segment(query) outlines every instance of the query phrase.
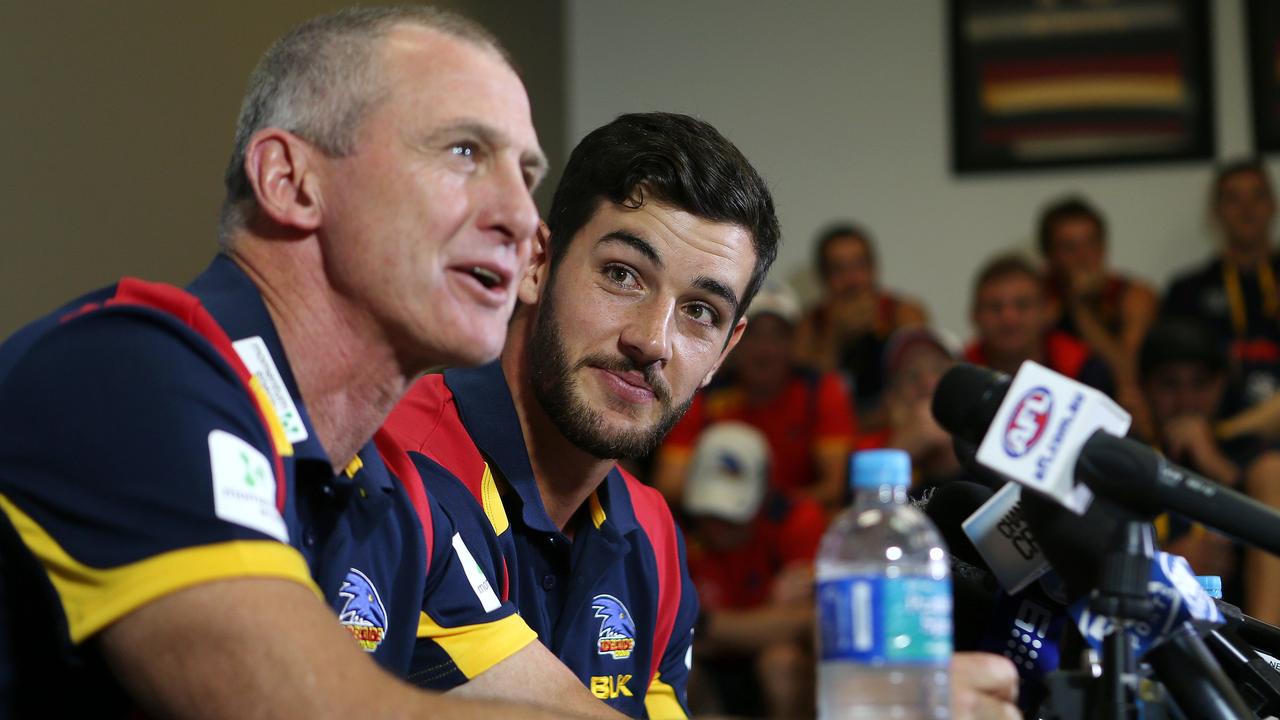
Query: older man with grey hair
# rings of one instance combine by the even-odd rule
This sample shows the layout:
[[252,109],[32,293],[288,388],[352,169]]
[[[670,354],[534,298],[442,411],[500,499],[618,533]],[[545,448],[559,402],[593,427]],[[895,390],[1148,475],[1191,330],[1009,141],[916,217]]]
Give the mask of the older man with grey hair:
[[[533,710],[447,699],[393,680],[409,666],[428,577],[471,572],[421,487],[392,476],[370,438],[412,380],[431,366],[487,362],[499,352],[538,219],[529,193],[545,170],[523,86],[495,39],[471,21],[424,7],[355,9],[308,21],[275,43],[255,70],[241,114],[219,232],[222,254],[186,289],[129,279],[82,297],[24,328],[0,348],[0,716],[327,717],[417,715],[433,717],[542,716]],[[554,696],[564,711],[606,712],[564,669],[524,652],[493,665]],[[454,634],[489,623],[478,599],[473,607],[450,607]]]

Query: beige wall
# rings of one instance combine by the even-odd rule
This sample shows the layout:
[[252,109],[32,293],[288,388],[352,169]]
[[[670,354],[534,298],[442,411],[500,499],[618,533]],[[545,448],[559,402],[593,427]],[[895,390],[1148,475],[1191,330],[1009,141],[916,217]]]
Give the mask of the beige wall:
[[[3,223],[0,257],[0,338],[72,297],[125,275],[182,283],[201,270],[216,250],[214,228],[222,193],[221,182],[245,80],[261,52],[276,36],[301,19],[351,3],[320,0],[231,0],[209,3],[134,0],[108,3],[0,2],[0,149],[0,219]],[[508,44],[529,85],[540,136],[555,168],[564,162],[561,0],[509,3],[498,0],[452,0],[443,4],[466,11],[489,26]]]
[[[1204,258],[1213,249],[1205,221],[1206,187],[1212,171],[1208,161],[956,177],[949,169],[946,3],[939,0],[808,0],[797,2],[571,0],[567,4],[570,142],[621,112],[664,108],[696,114],[715,124],[744,150],[773,187],[785,236],[775,273],[788,279],[803,276],[811,263],[813,233],[833,217],[857,217],[877,235],[886,283],[924,299],[938,322],[963,336],[969,334],[968,306],[972,273],[991,253],[1013,246],[1030,249],[1036,210],[1045,199],[1070,191],[1087,191],[1109,217],[1114,264],[1162,285],[1172,272]],[[1214,0],[1212,8],[1219,155],[1237,155],[1250,150],[1242,0]]]

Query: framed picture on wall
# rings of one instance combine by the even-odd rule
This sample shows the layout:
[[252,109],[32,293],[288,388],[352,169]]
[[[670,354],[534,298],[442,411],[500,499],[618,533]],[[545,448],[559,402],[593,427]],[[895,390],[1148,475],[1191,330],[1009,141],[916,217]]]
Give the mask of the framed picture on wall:
[[1212,158],[1215,143],[1208,2],[1199,0],[950,0],[951,135],[953,168],[958,174],[1062,166],[1172,161]]
[[1280,151],[1280,4],[1269,0],[1249,0],[1247,7],[1246,25],[1248,37],[1248,56],[1254,142],[1258,152],[1269,153]]

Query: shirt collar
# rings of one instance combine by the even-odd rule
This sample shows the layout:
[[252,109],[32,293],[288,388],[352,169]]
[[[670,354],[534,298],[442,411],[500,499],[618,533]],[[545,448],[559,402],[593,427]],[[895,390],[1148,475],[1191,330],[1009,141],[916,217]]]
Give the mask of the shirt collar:
[[[534,476],[525,441],[508,384],[499,361],[475,368],[458,368],[444,372],[444,380],[453,397],[463,424],[481,452],[521,499],[525,526],[541,532],[560,533],[546,511]],[[622,535],[639,527],[629,501],[630,494],[620,470],[615,465],[596,491],[599,508],[605,515],[599,519],[591,499],[591,521],[601,520],[596,527],[611,526]]]
[[297,459],[330,461],[322,446],[303,402],[279,337],[258,289],[244,272],[227,255],[219,254],[207,269],[188,286],[187,290],[197,297],[235,344],[238,353],[251,372],[259,377],[293,447]]

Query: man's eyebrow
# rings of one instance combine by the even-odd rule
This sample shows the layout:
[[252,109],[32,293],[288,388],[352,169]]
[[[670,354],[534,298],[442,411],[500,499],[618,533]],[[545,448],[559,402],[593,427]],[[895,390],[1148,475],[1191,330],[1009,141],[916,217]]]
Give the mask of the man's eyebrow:
[[659,268],[664,267],[664,263],[655,248],[646,240],[628,231],[622,230],[616,230],[606,234],[597,241],[597,245],[608,243],[618,243],[627,245],[643,255]]
[[713,278],[706,276],[698,276],[693,280],[693,285],[698,288],[720,297],[730,306],[730,310],[732,314],[736,315],[739,307],[739,300],[734,290],[723,283]]
[[[461,134],[473,135],[484,144],[494,148],[508,147],[512,143],[504,133],[482,122],[464,118],[447,123],[430,134],[433,143],[443,141],[454,135]],[[550,165],[542,150],[536,147],[521,154],[520,162],[522,167],[540,175],[545,174]]]

